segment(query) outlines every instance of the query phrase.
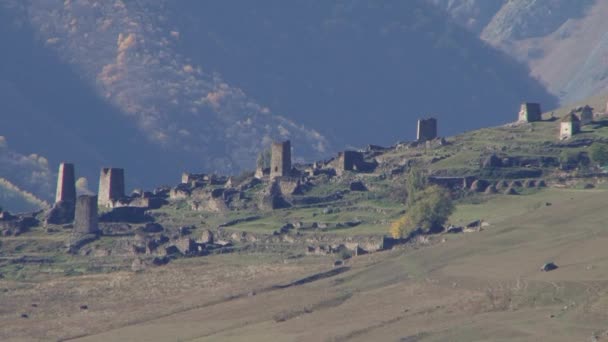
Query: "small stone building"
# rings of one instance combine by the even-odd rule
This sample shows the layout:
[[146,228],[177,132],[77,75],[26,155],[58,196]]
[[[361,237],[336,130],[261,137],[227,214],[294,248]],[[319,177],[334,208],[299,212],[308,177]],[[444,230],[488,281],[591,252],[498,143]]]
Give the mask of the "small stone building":
[[518,118],[518,122],[534,122],[541,121],[542,117],[541,116],[542,113],[540,104],[536,103],[530,103],[526,102],[521,105]]
[[270,176],[271,178],[287,176],[291,174],[292,165],[291,160],[291,145],[289,140],[282,142],[273,142],[271,148],[271,165]]
[[434,139],[437,137],[437,120],[434,118],[428,118],[426,119],[419,119],[417,123],[417,141],[422,142]]
[[574,135],[580,132],[580,120],[577,116],[572,113],[570,113],[560,120],[560,132],[559,136],[560,140],[568,139]]

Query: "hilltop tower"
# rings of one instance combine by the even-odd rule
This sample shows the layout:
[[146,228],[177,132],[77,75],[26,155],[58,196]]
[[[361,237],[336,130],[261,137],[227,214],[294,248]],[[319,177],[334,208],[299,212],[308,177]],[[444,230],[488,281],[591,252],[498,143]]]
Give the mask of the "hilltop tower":
[[532,122],[541,121],[541,115],[542,113],[540,104],[536,103],[530,103],[526,102],[521,105],[518,117],[518,122]]
[[57,183],[56,196],[55,203],[64,202],[75,203],[76,199],[75,174],[74,165],[70,163],[61,163],[59,167]]
[[98,202],[99,206],[112,207],[115,201],[124,197],[125,195],[124,168],[103,168],[100,173],[100,177],[98,195]]
[[434,139],[437,137],[437,120],[434,118],[428,118],[426,119],[419,119],[417,123],[417,141],[422,142]]
[[273,142],[271,148],[271,166],[270,177],[272,178],[286,176],[290,174],[292,168],[291,159],[291,145],[289,140],[282,142]]

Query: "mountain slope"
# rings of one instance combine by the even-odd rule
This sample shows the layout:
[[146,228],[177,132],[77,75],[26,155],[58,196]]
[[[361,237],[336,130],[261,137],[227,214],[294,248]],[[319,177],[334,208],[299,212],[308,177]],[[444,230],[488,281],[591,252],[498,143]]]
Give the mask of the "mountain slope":
[[559,0],[544,1],[536,0],[491,1],[468,0],[428,0],[446,11],[457,21],[477,34],[488,43],[501,49],[515,58],[529,65],[533,76],[543,81],[551,92],[557,95],[563,103],[570,103],[605,92],[608,88],[608,69],[605,58],[608,54],[608,25],[605,18],[608,14],[608,5],[605,1],[595,0],[583,0],[579,1]]
[[180,51],[221,74],[272,109],[318,129],[327,136],[338,138],[341,145],[388,144],[400,139],[413,138],[415,119],[432,114],[439,117],[442,135],[509,120],[521,100],[532,99],[542,102],[549,108],[556,103],[539,84],[527,77],[527,70],[500,53],[489,48],[472,35],[453,24],[444,15],[422,1],[413,1],[379,4],[372,1],[306,2],[291,5],[277,0],[260,3],[240,2],[236,9],[234,3],[183,1],[166,3],[168,16],[181,19],[174,24],[180,35]]

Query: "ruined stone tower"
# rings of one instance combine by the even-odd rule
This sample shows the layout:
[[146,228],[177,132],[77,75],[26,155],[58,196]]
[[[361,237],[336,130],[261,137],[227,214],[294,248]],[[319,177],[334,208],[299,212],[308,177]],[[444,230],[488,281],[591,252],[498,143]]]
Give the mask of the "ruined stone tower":
[[74,233],[79,234],[98,234],[98,217],[97,196],[82,195],[84,196],[79,196],[76,202],[76,208],[74,226]]
[[423,142],[437,138],[437,120],[434,118],[428,118],[426,119],[419,119],[417,125],[417,141]]
[[559,135],[560,140],[563,140],[571,138],[574,135],[580,132],[581,121],[575,114],[571,113],[561,119],[560,124],[560,137]]
[[124,169],[120,168],[103,168],[100,173],[100,177],[98,195],[98,202],[99,206],[112,207],[115,201],[124,197],[125,192],[124,173]]
[[290,174],[292,166],[291,161],[291,145],[289,140],[283,142],[273,142],[271,149],[271,166],[270,177],[272,178],[286,176]]
[[540,104],[536,103],[523,103],[520,108],[518,119],[519,122],[532,122],[541,121],[541,108]]
[[75,203],[76,199],[75,174],[74,165],[70,163],[61,163],[59,167],[55,203],[66,202]]

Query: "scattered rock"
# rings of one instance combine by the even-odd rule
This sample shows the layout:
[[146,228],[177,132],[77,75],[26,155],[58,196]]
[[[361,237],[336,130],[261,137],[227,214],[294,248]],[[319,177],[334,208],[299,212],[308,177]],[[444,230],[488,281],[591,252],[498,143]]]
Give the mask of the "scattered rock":
[[80,310],[88,310],[88,305],[80,305]]
[[558,267],[555,263],[551,262],[547,263],[546,263],[541,267],[541,271],[546,272],[548,272],[557,269]]
[[446,233],[451,234],[462,233],[463,231],[463,227],[457,227],[451,226],[447,228]]
[[22,318],[29,318],[29,315],[25,313],[23,313],[19,316]]

